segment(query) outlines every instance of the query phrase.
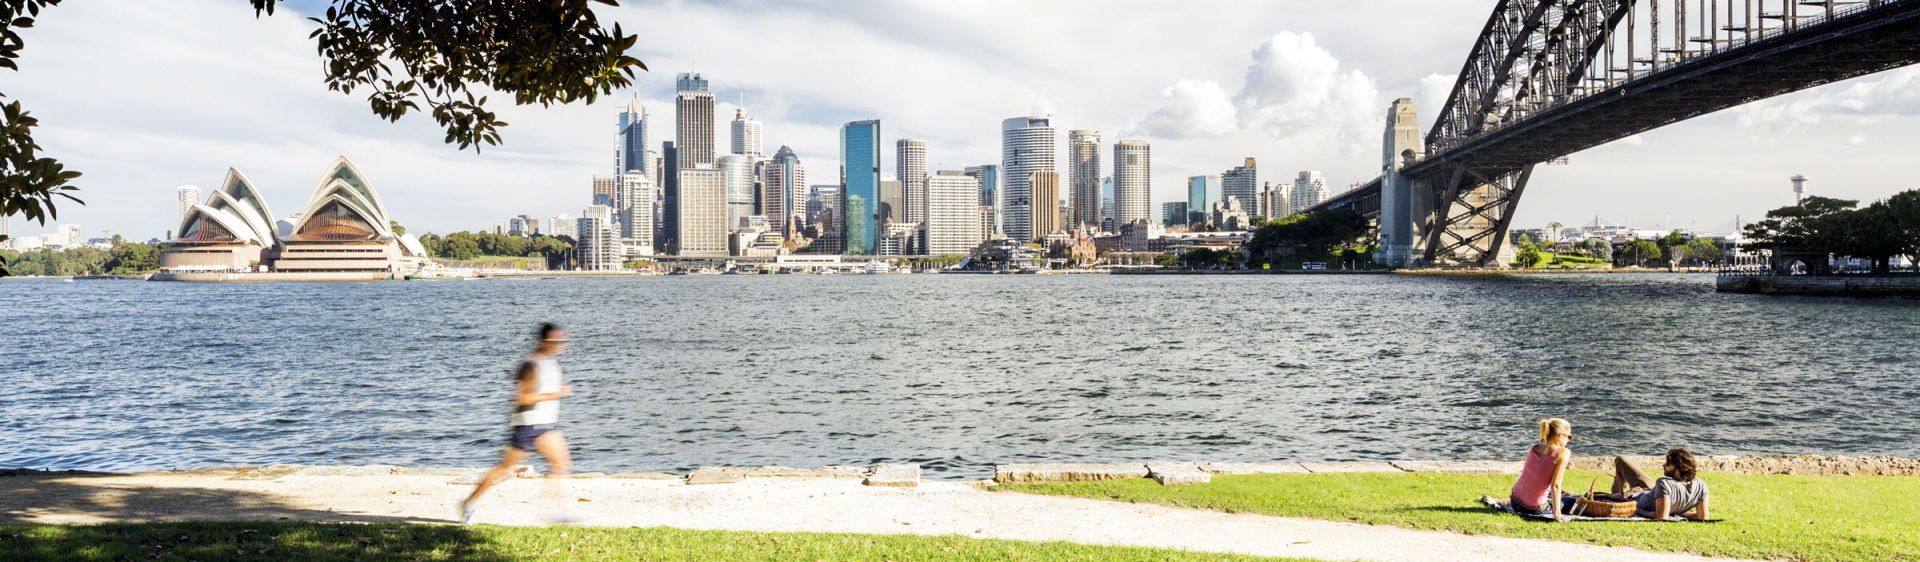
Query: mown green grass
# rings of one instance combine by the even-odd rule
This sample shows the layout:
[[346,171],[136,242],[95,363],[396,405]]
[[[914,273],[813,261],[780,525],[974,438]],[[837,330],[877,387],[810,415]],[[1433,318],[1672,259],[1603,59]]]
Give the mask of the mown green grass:
[[[1237,512],[1322,519],[1489,535],[1544,539],[1744,558],[1822,561],[1855,560],[1920,560],[1920,478],[1907,477],[1750,475],[1704,474],[1711,490],[1711,523],[1605,522],[1559,523],[1529,520],[1490,510],[1476,502],[1482,494],[1505,499],[1514,476],[1416,473],[1216,476],[1210,484],[1165,488],[1148,479],[1071,483],[1009,484],[996,489],[1030,493],[1095,498]],[[1565,482],[1584,488],[1595,473],[1571,471]]]
[[459,526],[407,523],[193,522],[59,526],[55,525],[0,524],[0,560],[228,560],[377,561],[642,560],[895,561],[952,560],[1248,561],[1276,559],[1152,549],[974,539],[958,536],[933,536],[703,531],[662,528],[632,528]]

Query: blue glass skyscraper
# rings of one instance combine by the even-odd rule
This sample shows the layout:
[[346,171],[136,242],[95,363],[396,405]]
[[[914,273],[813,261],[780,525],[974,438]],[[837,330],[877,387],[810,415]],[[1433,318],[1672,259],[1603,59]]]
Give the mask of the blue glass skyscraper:
[[841,195],[845,219],[842,224],[842,235],[845,245],[844,253],[852,255],[872,255],[877,251],[879,228],[878,209],[881,159],[880,149],[881,141],[880,122],[876,120],[849,122],[843,127],[842,136],[843,173],[845,177],[845,185]]

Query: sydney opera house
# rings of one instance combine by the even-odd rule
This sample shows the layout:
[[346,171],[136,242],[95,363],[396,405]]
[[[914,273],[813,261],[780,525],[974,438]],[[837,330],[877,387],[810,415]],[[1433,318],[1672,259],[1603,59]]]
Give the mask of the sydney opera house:
[[300,212],[277,222],[262,195],[242,173],[232,169],[205,203],[194,205],[183,214],[177,237],[165,243],[157,279],[188,280],[346,280],[389,279],[417,273],[433,264],[418,241],[410,235],[395,235],[384,203],[364,177],[344,156],[336,159],[312,190]]

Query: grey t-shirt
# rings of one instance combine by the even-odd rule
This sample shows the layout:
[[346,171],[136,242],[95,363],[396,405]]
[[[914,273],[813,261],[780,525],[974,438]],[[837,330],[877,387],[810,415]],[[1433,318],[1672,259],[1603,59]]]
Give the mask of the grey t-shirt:
[[1689,482],[1683,482],[1663,476],[1654,485],[1652,489],[1637,496],[1638,509],[1643,512],[1651,512],[1654,508],[1655,500],[1665,498],[1669,503],[1669,516],[1677,516],[1693,509],[1708,497],[1708,489],[1704,481],[1697,478]]

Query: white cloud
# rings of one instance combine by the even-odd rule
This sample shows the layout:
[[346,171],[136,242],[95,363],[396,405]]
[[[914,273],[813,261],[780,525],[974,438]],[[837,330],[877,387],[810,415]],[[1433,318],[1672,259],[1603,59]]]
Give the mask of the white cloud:
[[1857,124],[1873,123],[1900,116],[1920,116],[1920,67],[1907,67],[1851,82],[1840,88],[1822,88],[1756,102],[1736,109],[1737,121],[1741,127],[1776,132],[1791,131],[1832,121]]
[[1236,99],[1244,126],[1276,138],[1305,134],[1333,136],[1344,142],[1359,138],[1377,138],[1373,124],[1383,118],[1384,111],[1375,82],[1359,70],[1342,71],[1340,62],[1329,51],[1317,45],[1311,33],[1281,32],[1268,39],[1253,52],[1253,63],[1247,68],[1245,84]]
[[1850,136],[1847,142],[1849,146],[1858,146],[1867,144],[1869,141],[1864,135],[1858,134]]
[[1216,136],[1229,134],[1238,129],[1237,111],[1231,98],[1219,83],[1211,80],[1183,79],[1162,91],[1164,102],[1147,116],[1144,126],[1147,132],[1160,137],[1177,139],[1201,136]]
[[1458,74],[1430,74],[1419,79],[1413,96],[1416,112],[1423,124],[1423,131],[1430,131],[1441,113],[1458,79]]

